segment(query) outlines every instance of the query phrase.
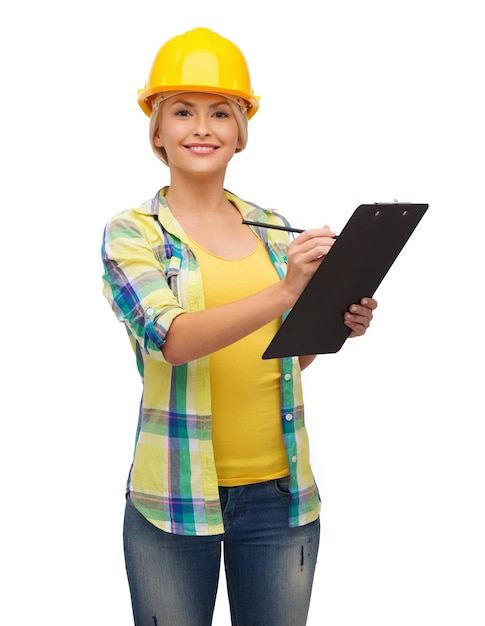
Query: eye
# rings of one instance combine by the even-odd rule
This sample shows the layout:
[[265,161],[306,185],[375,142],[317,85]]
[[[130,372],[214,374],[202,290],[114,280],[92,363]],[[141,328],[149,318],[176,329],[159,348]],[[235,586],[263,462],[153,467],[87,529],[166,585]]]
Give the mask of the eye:
[[214,113],[214,117],[219,118],[226,118],[230,116],[228,112],[221,110],[219,110]]
[[174,112],[174,116],[184,117],[188,117],[190,115],[190,111],[187,109],[176,109]]

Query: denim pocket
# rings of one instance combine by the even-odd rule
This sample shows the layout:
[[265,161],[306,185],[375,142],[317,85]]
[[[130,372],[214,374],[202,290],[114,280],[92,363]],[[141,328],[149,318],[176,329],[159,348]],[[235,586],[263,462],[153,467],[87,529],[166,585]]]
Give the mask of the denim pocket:
[[290,493],[289,484],[290,486],[290,478],[291,477],[287,476],[282,478],[276,479],[274,481],[275,489],[280,493],[285,495],[289,495]]

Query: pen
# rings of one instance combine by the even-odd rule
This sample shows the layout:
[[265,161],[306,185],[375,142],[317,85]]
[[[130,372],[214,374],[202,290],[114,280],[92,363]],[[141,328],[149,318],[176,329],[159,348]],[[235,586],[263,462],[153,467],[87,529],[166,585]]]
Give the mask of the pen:
[[[271,224],[262,222],[243,220],[242,223],[248,225],[259,227],[275,229],[295,233],[303,233],[305,230],[285,226],[281,225]],[[339,236],[333,236],[334,240]]]

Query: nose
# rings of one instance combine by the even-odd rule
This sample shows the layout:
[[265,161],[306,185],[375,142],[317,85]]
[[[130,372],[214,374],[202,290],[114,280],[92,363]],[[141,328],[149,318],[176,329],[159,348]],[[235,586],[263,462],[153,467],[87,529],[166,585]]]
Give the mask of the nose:
[[201,114],[196,116],[195,120],[195,124],[193,130],[193,134],[197,136],[205,136],[210,135],[209,121],[208,116]]

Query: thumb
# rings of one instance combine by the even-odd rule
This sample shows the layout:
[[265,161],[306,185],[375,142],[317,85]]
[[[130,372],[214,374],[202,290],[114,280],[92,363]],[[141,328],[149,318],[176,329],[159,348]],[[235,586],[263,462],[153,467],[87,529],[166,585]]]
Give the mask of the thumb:
[[323,227],[323,230],[327,231],[326,234],[328,234],[330,236],[334,236],[336,233],[337,232],[332,229],[331,229],[329,225],[325,224]]

